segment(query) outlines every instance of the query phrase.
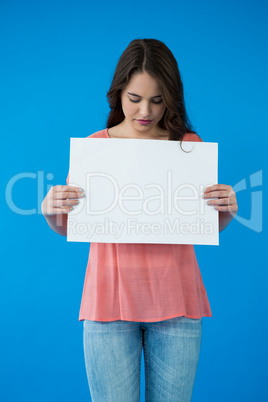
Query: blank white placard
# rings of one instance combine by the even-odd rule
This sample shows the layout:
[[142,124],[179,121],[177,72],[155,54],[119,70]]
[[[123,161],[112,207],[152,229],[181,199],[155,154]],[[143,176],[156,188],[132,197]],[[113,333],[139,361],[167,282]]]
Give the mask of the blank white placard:
[[117,243],[199,244],[214,245],[219,245],[218,211],[212,206],[207,205],[202,196],[202,188],[218,183],[218,144],[209,142],[198,142],[139,139],[116,139],[94,138],[71,138],[70,155],[69,185],[79,186],[84,189],[86,195],[68,216],[67,241],[84,242]]

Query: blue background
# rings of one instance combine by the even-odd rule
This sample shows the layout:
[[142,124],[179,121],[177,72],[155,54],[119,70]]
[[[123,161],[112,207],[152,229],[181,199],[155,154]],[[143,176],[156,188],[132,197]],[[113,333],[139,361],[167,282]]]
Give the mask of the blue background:
[[[0,295],[1,299],[0,363],[1,401],[85,401],[90,399],[84,364],[82,341],[82,325],[78,318],[89,245],[85,243],[69,243],[50,229],[40,211],[42,199],[51,185],[65,184],[69,166],[69,137],[85,137],[104,128],[109,109],[106,97],[118,59],[131,40],[138,38],[153,38],[161,40],[171,49],[177,59],[184,85],[187,110],[194,128],[203,140],[219,143],[219,183],[234,185],[245,178],[248,189],[237,193],[240,217],[251,219],[251,191],[263,191],[262,185],[251,190],[249,176],[255,172],[262,170],[264,180],[267,167],[267,17],[268,1],[200,1],[148,2],[32,1],[0,1],[1,62],[0,66],[1,194],[2,222]],[[195,246],[196,254],[214,317],[203,319],[203,335],[201,353],[192,401],[267,401],[267,280],[265,211],[262,212],[263,230],[259,233],[234,220],[220,235],[220,246]],[[36,209],[35,213],[23,215],[14,212],[7,204],[5,193],[8,183],[15,175],[26,172],[33,176],[15,182],[12,194],[13,203],[23,209]],[[144,369],[142,360],[142,400],[144,400]],[[261,205],[254,206],[261,215]]]

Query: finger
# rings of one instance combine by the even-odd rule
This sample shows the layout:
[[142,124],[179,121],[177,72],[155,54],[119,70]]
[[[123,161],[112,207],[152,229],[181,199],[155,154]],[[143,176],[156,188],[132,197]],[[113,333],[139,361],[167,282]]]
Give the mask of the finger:
[[82,189],[80,190],[84,191],[81,187],[77,186],[77,187],[75,186],[61,185],[57,185],[52,188],[56,190],[57,191],[76,191]]
[[67,214],[74,209],[74,208],[70,206],[71,207],[55,207],[49,208],[48,213],[46,214],[51,215],[58,215]]
[[229,205],[227,206],[214,206],[214,209],[218,210],[220,212],[230,212],[231,214],[235,214],[238,210],[238,209],[237,205]]
[[[57,198],[79,198],[81,194],[84,194],[84,189],[83,189],[79,187],[69,186],[59,185],[51,188],[52,194],[53,192],[53,197]],[[78,195],[76,196],[74,197],[74,195]]]
[[231,202],[230,199],[221,199],[219,200],[212,200],[207,202],[207,203],[209,206],[220,207],[228,207],[228,206],[232,209],[238,206],[236,202]]
[[206,192],[203,196],[203,198],[210,198],[225,197],[229,197],[229,192],[225,191],[213,191],[211,192]]
[[76,199],[54,199],[53,206],[54,207],[71,207],[76,205],[80,203],[80,201]]
[[216,185],[208,186],[208,187],[204,189],[204,193],[207,193],[208,192],[221,190],[230,191],[232,187],[228,185],[220,184],[214,184]]
[[222,199],[212,200],[207,201],[207,204],[210,205],[224,205],[222,206],[227,205],[231,205],[232,203],[229,198],[220,198]]
[[85,196],[83,192],[77,191],[69,191],[63,190],[65,191],[58,191],[53,194],[53,198],[56,199],[60,199],[64,200],[71,199],[80,198]]
[[74,206],[66,206],[62,207],[58,207],[54,208],[56,212],[57,211],[59,213],[68,213],[73,210],[74,210]]

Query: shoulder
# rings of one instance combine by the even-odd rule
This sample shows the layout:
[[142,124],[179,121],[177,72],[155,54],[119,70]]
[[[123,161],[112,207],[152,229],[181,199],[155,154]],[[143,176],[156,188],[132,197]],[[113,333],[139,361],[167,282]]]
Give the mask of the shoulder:
[[100,130],[92,134],[85,138],[108,138],[107,133],[107,129],[102,129],[104,130]]
[[192,133],[185,133],[183,139],[183,141],[188,141],[199,142],[203,142],[203,141],[199,135],[193,132],[194,133],[190,132]]

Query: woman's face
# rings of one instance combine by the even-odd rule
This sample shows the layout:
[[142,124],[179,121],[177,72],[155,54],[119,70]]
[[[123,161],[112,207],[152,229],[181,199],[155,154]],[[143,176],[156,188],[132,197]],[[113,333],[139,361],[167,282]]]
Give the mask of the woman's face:
[[[137,73],[132,76],[130,82],[122,92],[121,97],[122,109],[125,116],[125,123],[136,130],[146,133],[153,132],[164,114],[166,107],[165,107],[157,81],[146,72],[141,73]],[[147,125],[144,121],[145,120],[149,121]]]

